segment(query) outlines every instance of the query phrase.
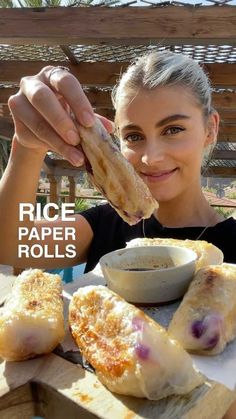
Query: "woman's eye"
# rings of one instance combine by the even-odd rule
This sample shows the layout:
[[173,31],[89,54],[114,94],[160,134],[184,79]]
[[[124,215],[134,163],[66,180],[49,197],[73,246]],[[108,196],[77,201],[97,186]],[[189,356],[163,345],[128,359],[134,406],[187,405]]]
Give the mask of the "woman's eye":
[[124,139],[124,140],[133,143],[131,142],[136,142],[142,139],[142,136],[139,134],[129,134],[125,136]]
[[182,131],[184,131],[184,128],[176,126],[171,127],[167,128],[164,132],[164,134],[169,135],[173,135],[177,134]]

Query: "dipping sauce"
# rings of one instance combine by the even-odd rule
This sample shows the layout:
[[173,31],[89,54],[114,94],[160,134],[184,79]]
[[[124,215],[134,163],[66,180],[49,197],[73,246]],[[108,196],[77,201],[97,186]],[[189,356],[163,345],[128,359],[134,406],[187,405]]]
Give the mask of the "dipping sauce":
[[116,265],[116,264],[113,265],[115,268],[127,271],[150,271],[154,270],[172,268],[178,265],[179,264],[172,260],[174,259],[168,258],[145,258],[139,257],[141,258],[132,258],[120,261],[120,263]]
[[157,304],[175,300],[183,296],[195,271],[195,261],[197,257],[196,253],[183,247],[171,246],[141,246],[139,247],[118,249],[103,256],[100,260],[100,265],[106,282],[109,288],[121,296],[127,301],[137,304]]
[[[155,266],[144,268],[136,268],[138,267],[130,268],[123,268],[123,270],[128,271],[147,271],[160,269],[169,268],[172,266],[166,264],[166,266],[160,265],[162,266]],[[174,266],[174,265],[175,264],[171,265]]]

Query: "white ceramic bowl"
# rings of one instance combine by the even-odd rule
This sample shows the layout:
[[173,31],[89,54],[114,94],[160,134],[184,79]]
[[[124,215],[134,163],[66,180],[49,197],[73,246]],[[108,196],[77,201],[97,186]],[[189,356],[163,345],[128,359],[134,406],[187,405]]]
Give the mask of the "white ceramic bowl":
[[104,255],[100,260],[100,265],[105,279],[109,288],[114,291],[128,301],[135,303],[158,303],[165,302],[177,299],[183,296],[194,274],[197,256],[195,252],[189,249],[183,247],[169,246],[142,246],[144,247],[126,248],[117,250]]

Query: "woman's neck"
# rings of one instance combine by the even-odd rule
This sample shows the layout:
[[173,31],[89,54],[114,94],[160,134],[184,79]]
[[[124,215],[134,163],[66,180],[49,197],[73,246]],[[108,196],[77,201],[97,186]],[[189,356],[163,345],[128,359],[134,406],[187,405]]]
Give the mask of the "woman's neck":
[[178,199],[165,202],[160,202],[158,209],[154,215],[163,226],[170,227],[177,227],[200,226],[212,226],[224,220],[222,216],[215,212],[206,199],[201,189],[196,193],[185,193],[182,197],[178,197]]

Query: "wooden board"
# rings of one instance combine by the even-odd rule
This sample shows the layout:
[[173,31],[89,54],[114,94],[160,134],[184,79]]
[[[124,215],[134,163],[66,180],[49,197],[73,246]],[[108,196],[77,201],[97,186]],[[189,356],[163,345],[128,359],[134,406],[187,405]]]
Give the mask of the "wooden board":
[[235,6],[222,4],[220,8],[216,6],[192,7],[174,7],[170,5],[166,7],[143,7],[138,6],[128,7],[83,7],[73,8],[69,7],[37,8],[2,8],[0,18],[0,40],[2,44],[19,45],[29,44],[34,45],[44,44],[51,45],[102,45],[106,44],[115,45],[149,45],[153,44],[170,45],[235,45],[236,35],[236,21]]
[[[158,401],[152,401],[117,395],[110,392],[99,382],[95,375],[85,370],[80,366],[67,361],[56,355],[52,354],[34,360],[14,363],[1,363],[0,388],[0,418],[11,419],[15,417],[13,407],[18,411],[20,405],[30,401],[34,408],[36,403],[39,387],[45,398],[49,391],[55,399],[64,399],[75,403],[78,407],[78,411],[72,402],[74,413],[70,413],[70,403],[66,405],[65,413],[67,418],[74,419],[83,408],[89,413],[107,419],[153,418],[168,419],[221,419],[236,396],[223,385],[211,381],[207,382],[184,397],[174,396]],[[30,384],[34,391],[33,395],[27,397],[24,391],[17,392],[12,390],[19,388],[25,384]],[[51,409],[52,418],[57,418],[60,411],[57,402]]]

